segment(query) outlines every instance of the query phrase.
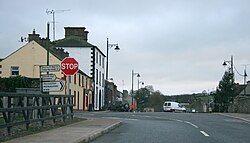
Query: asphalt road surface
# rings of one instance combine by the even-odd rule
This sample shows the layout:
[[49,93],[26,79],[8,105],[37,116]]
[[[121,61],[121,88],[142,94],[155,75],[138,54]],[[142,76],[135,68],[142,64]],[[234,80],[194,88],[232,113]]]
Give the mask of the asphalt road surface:
[[245,121],[224,116],[217,114],[193,113],[167,113],[163,112],[149,113],[136,113],[114,112],[90,112],[86,113],[76,113],[76,116],[85,117],[101,118],[120,119],[123,123],[120,127],[96,139],[91,143],[166,143],[164,142],[171,143],[250,143],[250,123]]

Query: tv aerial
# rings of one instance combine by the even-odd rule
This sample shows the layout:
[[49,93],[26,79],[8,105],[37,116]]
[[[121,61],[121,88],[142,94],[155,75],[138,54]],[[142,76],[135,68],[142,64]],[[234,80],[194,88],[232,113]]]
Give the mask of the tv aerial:
[[62,13],[66,11],[71,11],[69,10],[48,10],[47,8],[46,13],[49,14],[47,15],[52,14],[52,18],[53,32],[53,41],[55,41],[55,13]]

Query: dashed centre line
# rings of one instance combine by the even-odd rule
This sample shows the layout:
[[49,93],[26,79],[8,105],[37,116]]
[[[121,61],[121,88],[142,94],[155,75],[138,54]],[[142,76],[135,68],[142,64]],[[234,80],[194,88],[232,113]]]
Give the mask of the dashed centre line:
[[186,121],[183,121],[188,124],[189,124],[194,127],[196,128],[200,128],[198,126],[190,122]]
[[200,131],[204,136],[208,137],[209,135],[204,131]]

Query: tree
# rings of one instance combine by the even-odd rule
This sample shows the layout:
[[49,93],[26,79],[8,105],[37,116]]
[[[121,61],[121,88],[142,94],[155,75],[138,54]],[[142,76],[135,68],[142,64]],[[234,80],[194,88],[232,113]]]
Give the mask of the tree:
[[236,95],[235,89],[234,74],[232,72],[226,71],[222,79],[219,83],[219,85],[216,91],[216,95],[214,97],[215,107],[215,111],[223,112],[227,112],[228,110],[229,103],[232,103],[233,101],[233,99]]
[[152,96],[151,94],[148,100],[149,100],[148,102],[148,106],[154,108],[155,111],[157,112],[162,111],[162,106],[164,102],[164,98],[160,91],[156,91],[152,93]]
[[142,88],[136,91],[136,93],[135,98],[137,102],[137,109],[140,111],[144,111],[144,109],[147,105],[149,96],[150,96],[150,90],[149,90],[146,88]]

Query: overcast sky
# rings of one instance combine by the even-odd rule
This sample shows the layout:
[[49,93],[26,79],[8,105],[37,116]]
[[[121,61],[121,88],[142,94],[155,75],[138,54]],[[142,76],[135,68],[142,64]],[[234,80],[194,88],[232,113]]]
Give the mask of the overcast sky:
[[[46,14],[46,9],[51,10],[71,10],[69,11],[55,13],[56,21],[56,39],[64,38],[64,27],[73,26],[85,27],[89,33],[88,38],[90,43],[99,47],[106,54],[106,39],[109,38],[110,43],[118,43],[121,49],[118,53],[111,49],[109,53],[109,77],[112,77],[119,90],[131,90],[131,75],[132,69],[141,75],[140,81],[145,82],[145,85],[151,85],[156,89],[167,95],[202,92],[203,90],[210,91],[215,90],[226,69],[222,64],[224,60],[229,61],[232,55],[234,58],[234,65],[241,75],[244,69],[243,64],[250,64],[250,0],[104,0],[35,0],[24,0],[20,1],[14,0],[1,0],[0,3],[0,59],[5,57],[19,48],[26,43],[18,42],[21,36],[25,37],[35,29],[42,37],[46,37],[46,23],[52,21],[52,15]],[[235,72],[236,81],[242,84],[244,78]],[[247,68],[247,74],[250,75],[250,65]],[[137,82],[133,88],[137,89]],[[133,80],[137,81],[137,77]]]

